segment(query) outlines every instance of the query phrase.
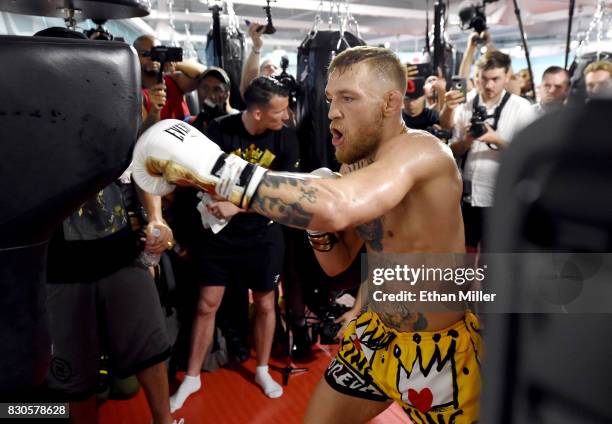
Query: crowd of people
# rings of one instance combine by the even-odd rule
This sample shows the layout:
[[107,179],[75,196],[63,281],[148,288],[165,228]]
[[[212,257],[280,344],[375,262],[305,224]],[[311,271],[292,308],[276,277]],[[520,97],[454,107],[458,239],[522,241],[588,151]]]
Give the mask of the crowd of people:
[[[266,170],[250,204],[232,200],[230,189],[211,197],[195,179],[162,198],[153,187],[130,179],[129,172],[74,212],[57,231],[49,248],[48,292],[53,354],[47,387],[70,401],[73,422],[97,422],[95,397],[101,352],[108,353],[116,376],[136,375],[145,393],[155,424],[168,424],[192,394],[202,389],[201,371],[222,315],[228,342],[231,332],[239,334],[232,353],[241,361],[248,357],[248,288],[252,291],[254,310],[253,340],[257,366],[254,380],[269,399],[283,396],[282,386],[269,374],[268,365],[279,318],[278,299],[285,255],[283,224],[306,230],[320,265],[330,276],[346,270],[365,243],[367,250],[381,252],[407,250],[458,252],[486,250],[485,221],[494,201],[495,180],[505,150],[516,134],[539,116],[564,107],[571,91],[568,71],[555,65],[545,70],[538,88],[522,70],[515,77],[510,57],[493,47],[487,34],[471,34],[460,70],[467,90],[454,89],[440,74],[424,76],[423,92],[417,96],[405,90],[416,67],[401,63],[390,50],[379,48],[355,48],[335,57],[330,67],[327,88],[332,137],[343,178],[293,179],[287,173],[299,172],[299,137],[289,123],[289,90],[273,76],[280,70],[273,62],[259,60],[264,42],[256,22],[248,29],[253,45],[244,67],[240,88],[246,108],[242,112],[230,106],[230,78],[225,70],[191,62],[169,63],[163,71],[149,54],[158,41],[152,36],[140,36],[133,44],[140,60],[143,100],[141,133],[154,134],[160,123],[168,122],[164,136],[181,138],[197,129],[229,157],[222,166],[235,173],[237,160]],[[455,342],[472,346],[450,354],[461,369],[475,371],[454,377],[460,393],[434,392],[431,408],[447,418],[460,414],[478,420],[480,341],[477,316],[465,311],[443,316],[430,313],[406,314],[398,324],[387,311],[379,311],[359,292],[353,308],[340,318],[340,350],[312,397],[305,421],[318,423],[350,418],[360,422],[376,415],[396,400],[412,419],[425,420],[429,412],[414,402],[392,370],[415,361],[417,351],[428,355]],[[142,250],[155,255],[171,250],[174,260],[188,264],[188,284],[198,286],[198,300],[192,318],[186,374],[175,394],[169,393],[166,362],[173,352],[154,280],[160,273],[138,259]],[[587,95],[593,97],[612,90],[612,63],[603,61],[591,64],[583,71]],[[183,96],[197,90],[199,110],[191,113]],[[172,158],[187,168],[198,159],[189,151]],[[376,333],[389,342],[374,349],[368,335]],[[475,61],[478,43],[484,40],[488,49]],[[361,384],[346,385],[348,374]],[[382,78],[368,77],[373,68]],[[434,143],[441,131],[448,136]],[[309,350],[308,336],[300,340]]]

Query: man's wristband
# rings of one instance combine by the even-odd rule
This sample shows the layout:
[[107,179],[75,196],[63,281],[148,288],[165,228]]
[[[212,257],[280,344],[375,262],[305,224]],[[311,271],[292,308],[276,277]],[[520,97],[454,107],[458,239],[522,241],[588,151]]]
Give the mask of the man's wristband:
[[255,54],[260,54],[261,52],[261,50],[252,49],[252,50],[251,52]]
[[326,252],[332,250],[334,245],[338,242],[338,239],[334,233],[315,233],[307,232],[308,239],[310,244],[312,248],[318,251]]

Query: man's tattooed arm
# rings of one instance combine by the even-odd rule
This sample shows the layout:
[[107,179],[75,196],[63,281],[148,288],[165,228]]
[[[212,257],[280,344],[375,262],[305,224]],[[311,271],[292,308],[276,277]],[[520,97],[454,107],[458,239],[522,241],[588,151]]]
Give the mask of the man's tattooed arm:
[[301,179],[294,176],[278,173],[268,172],[262,181],[254,197],[251,207],[254,211],[260,213],[281,224],[302,228],[307,228],[311,222],[313,217],[312,206],[317,204],[318,196],[318,189],[312,185],[308,179]]
[[[294,174],[278,172],[268,172],[264,177],[253,198],[251,209],[256,212],[266,216],[279,223],[298,228],[309,228],[316,214],[326,212],[328,221],[336,216],[334,207],[337,203],[339,193],[328,190],[326,186],[321,184],[319,178],[305,174]],[[372,163],[372,159],[365,159],[356,163],[342,167],[345,174],[364,168]],[[324,224],[329,224],[324,217],[322,220]],[[333,208],[334,212],[330,213]]]

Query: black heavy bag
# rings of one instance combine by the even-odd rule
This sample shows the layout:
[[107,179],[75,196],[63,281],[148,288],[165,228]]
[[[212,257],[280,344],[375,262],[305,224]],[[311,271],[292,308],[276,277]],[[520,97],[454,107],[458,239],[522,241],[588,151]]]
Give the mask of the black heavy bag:
[[0,0],[0,10],[12,13],[41,16],[64,18],[67,9],[71,8],[79,12],[75,15],[77,19],[98,19],[102,20],[117,19],[122,19],[147,16],[150,12],[150,1],[146,0],[49,0],[42,1],[37,0]]
[[340,52],[350,47],[365,45],[364,41],[349,32],[344,32],[343,37],[339,31],[319,31],[315,33],[311,32],[298,49],[297,80],[301,87],[298,102],[297,114],[298,118],[298,135],[300,139],[301,153],[301,170],[305,173],[321,167],[327,167],[333,170],[339,170],[339,164],[336,160],[331,142],[331,134],[329,130],[328,107],[325,97],[325,88],[327,80],[327,70],[332,59]]
[[[495,195],[496,202],[487,225],[488,244],[493,252],[552,252],[558,259],[569,258],[567,252],[580,252],[553,279],[562,282],[561,276],[571,275],[572,284],[580,283],[580,296],[566,302],[564,311],[557,303],[527,295],[533,292],[533,280],[525,277],[542,275],[541,263],[511,255],[496,255],[501,266],[495,274],[487,274],[488,289],[515,311],[526,304],[535,305],[542,311],[554,309],[562,313],[515,314],[495,313],[486,315],[485,345],[488,352],[483,369],[482,409],[480,422],[505,424],[524,423],[612,423],[610,360],[612,356],[612,340],[609,336],[612,325],[612,314],[595,312],[609,310],[612,293],[612,271],[610,256],[612,249],[612,199],[610,188],[612,177],[612,99],[598,99],[546,115],[521,132],[506,151],[499,172]],[[566,295],[568,286],[559,285],[557,293]],[[578,304],[584,310],[586,301],[593,313],[581,313]]]
[[207,66],[215,66],[223,68],[229,76],[231,81],[230,102],[233,107],[240,110],[244,109],[245,105],[240,92],[240,87],[244,54],[244,34],[237,29],[229,32],[227,26],[221,26],[220,34],[221,42],[221,52],[222,57],[221,62],[215,51],[216,47],[214,29],[210,30],[207,36],[206,53]]
[[129,164],[132,148],[137,136],[141,108],[140,67],[133,49],[126,43],[57,38],[0,36],[0,63],[11,63],[4,69],[0,84],[2,102],[0,108],[0,249],[0,399],[38,385],[43,381],[47,371],[50,349],[45,302],[46,249],[50,235],[66,216],[80,204],[117,178]]

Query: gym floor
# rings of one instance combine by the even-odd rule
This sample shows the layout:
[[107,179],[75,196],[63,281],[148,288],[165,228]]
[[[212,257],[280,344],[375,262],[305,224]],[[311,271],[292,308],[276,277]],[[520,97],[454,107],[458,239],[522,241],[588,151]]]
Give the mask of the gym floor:
[[[333,355],[337,349],[337,345],[317,345],[313,346],[313,358],[307,362],[295,362],[293,366],[310,368],[308,372],[290,376],[288,386],[284,386],[284,395],[278,399],[269,399],[264,396],[260,389],[254,382],[255,360],[253,356],[237,368],[224,368],[202,375],[203,388],[187,400],[183,408],[174,414],[175,418],[185,418],[185,424],[295,424],[301,423],[311,394]],[[99,407],[99,424],[151,424],[151,417],[142,388],[134,398],[120,401],[109,400]],[[369,423],[371,424],[411,424],[397,403],[389,408]],[[272,359],[270,365],[272,375],[278,382],[282,381],[281,373],[277,369],[286,367],[286,363]],[[178,384],[170,387],[171,394],[175,391]],[[182,379],[184,375],[180,373],[177,378]]]

